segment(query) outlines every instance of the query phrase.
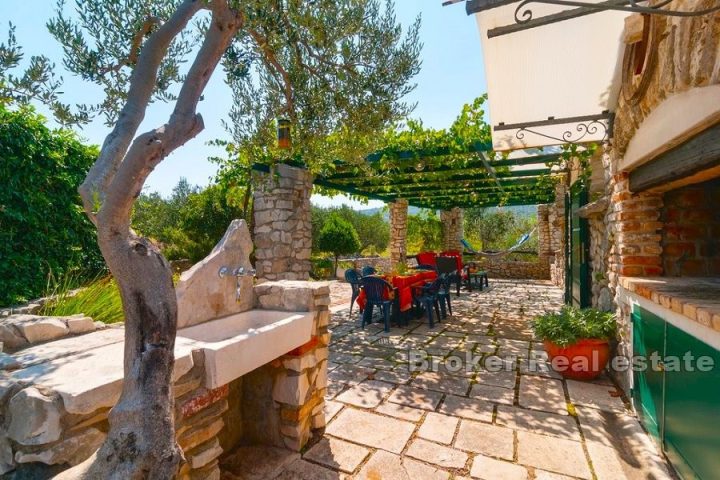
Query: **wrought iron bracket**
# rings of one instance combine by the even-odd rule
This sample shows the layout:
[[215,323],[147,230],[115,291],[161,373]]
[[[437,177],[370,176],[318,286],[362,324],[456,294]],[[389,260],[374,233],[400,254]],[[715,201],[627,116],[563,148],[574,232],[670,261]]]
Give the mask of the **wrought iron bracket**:
[[[614,122],[614,113],[607,111],[600,114],[574,117],[560,118],[551,117],[546,120],[536,121],[517,124],[510,124],[500,123],[494,127],[494,131],[515,130],[515,138],[522,141],[528,133],[557,141],[560,144],[580,144],[589,135],[595,135],[600,132],[604,132],[603,137],[599,140],[592,140],[595,142],[605,142],[612,138]],[[564,124],[574,124],[574,127],[564,131],[560,137],[556,137],[536,130],[535,127],[558,125]]]
[[[503,26],[488,30],[488,37],[491,38],[579,17],[605,11],[618,11],[654,15],[685,17],[697,17],[720,12],[720,5],[698,10],[681,10],[673,9],[671,4],[674,0],[663,0],[653,5],[643,5],[648,2],[641,0],[609,0],[592,4],[586,0],[468,0],[466,4],[466,10],[468,14],[477,13],[499,7],[517,4],[514,15],[515,24]],[[572,7],[576,8],[537,18],[533,15],[532,4],[542,4]]]

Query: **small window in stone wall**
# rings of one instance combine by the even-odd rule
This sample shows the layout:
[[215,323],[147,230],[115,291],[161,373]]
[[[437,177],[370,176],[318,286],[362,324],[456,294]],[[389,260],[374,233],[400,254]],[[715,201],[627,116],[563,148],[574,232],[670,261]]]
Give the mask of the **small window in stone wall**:
[[720,276],[720,209],[716,206],[720,205],[720,178],[710,181],[685,187],[665,193],[663,200],[664,205],[661,218],[664,224],[662,232],[662,253],[665,276],[703,277]]
[[624,34],[624,40],[626,44],[623,62],[622,90],[624,98],[631,103],[637,103],[643,95],[647,88],[657,61],[657,40],[659,27],[651,15],[638,14],[627,17]]

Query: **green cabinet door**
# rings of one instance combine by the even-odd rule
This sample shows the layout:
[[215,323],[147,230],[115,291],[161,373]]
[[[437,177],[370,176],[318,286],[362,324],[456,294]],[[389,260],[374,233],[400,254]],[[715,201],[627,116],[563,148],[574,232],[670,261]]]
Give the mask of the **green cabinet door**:
[[703,342],[668,323],[667,327],[666,346],[667,356],[677,357],[682,361],[684,355],[689,351],[697,360],[701,355],[714,359],[714,367],[706,372],[695,370],[690,372],[683,368],[678,371],[671,371],[671,365],[666,362],[665,399],[665,426],[664,441],[666,453],[675,467],[685,480],[696,478],[707,480],[720,478],[720,352]]
[[[663,408],[664,376],[662,370],[655,370],[648,368],[644,370],[635,369],[633,373],[634,377],[634,384],[632,393],[635,407],[643,424],[659,444],[661,444],[662,432]],[[632,314],[634,355],[650,359],[654,353],[664,358],[665,352],[665,345],[666,323],[663,319],[641,308],[634,306]]]

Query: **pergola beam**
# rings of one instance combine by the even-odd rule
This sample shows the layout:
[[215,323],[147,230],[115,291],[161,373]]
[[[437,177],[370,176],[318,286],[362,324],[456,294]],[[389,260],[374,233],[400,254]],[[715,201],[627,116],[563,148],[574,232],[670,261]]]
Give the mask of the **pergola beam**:
[[[485,169],[485,163],[481,160],[470,160],[461,170],[451,165],[442,164],[426,166],[424,170],[418,172],[414,165],[409,164],[401,167],[396,171],[392,175],[400,175],[404,174],[415,175],[419,175],[452,171],[460,171],[476,169]],[[491,167],[505,167],[535,165],[541,164],[544,165],[551,161],[559,159],[561,154],[547,154],[513,159],[496,160],[488,162]],[[334,180],[357,178],[359,172],[353,171],[340,171],[325,177]],[[354,168],[360,168],[358,165]]]
[[[494,179],[486,176],[485,177],[483,172],[469,173],[461,173],[465,170],[461,170],[459,174],[451,175],[439,179],[431,176],[416,175],[416,179],[409,181],[394,181],[391,183],[386,183],[392,180],[391,178],[381,177],[374,179],[370,179],[352,183],[348,180],[343,180],[339,182],[335,177],[322,177],[327,181],[334,183],[345,184],[353,186],[357,188],[389,187],[396,188],[406,186],[421,185],[430,183],[445,182],[453,182],[472,181],[490,183],[494,183]],[[498,177],[499,181],[526,178],[539,178],[552,173],[551,169],[534,169],[530,170],[525,170],[513,171]]]
[[471,193],[475,192],[480,193],[502,193],[503,191],[509,194],[513,194],[532,193],[536,192],[544,194],[552,191],[546,185],[535,183],[530,183],[523,185],[516,185],[504,186],[502,190],[495,185],[485,185],[481,186],[473,185],[468,186],[462,185],[437,186],[433,187],[417,187],[409,188],[396,192],[392,192],[389,194],[407,197],[416,194],[424,193],[429,195],[448,192],[451,193]]

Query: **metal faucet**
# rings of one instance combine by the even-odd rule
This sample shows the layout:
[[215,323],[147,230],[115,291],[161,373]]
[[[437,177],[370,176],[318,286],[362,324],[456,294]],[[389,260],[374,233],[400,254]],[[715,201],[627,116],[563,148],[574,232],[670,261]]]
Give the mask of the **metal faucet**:
[[241,287],[240,282],[240,278],[249,276],[254,277],[256,274],[256,270],[252,268],[246,270],[243,266],[232,269],[232,268],[226,266],[222,266],[218,272],[219,277],[222,278],[229,275],[236,277],[236,302],[240,302]]
[[219,269],[218,274],[220,278],[224,278],[226,276],[231,275],[236,277],[251,276],[256,276],[256,270],[251,268],[246,270],[243,266],[232,269],[226,266],[223,266]]

